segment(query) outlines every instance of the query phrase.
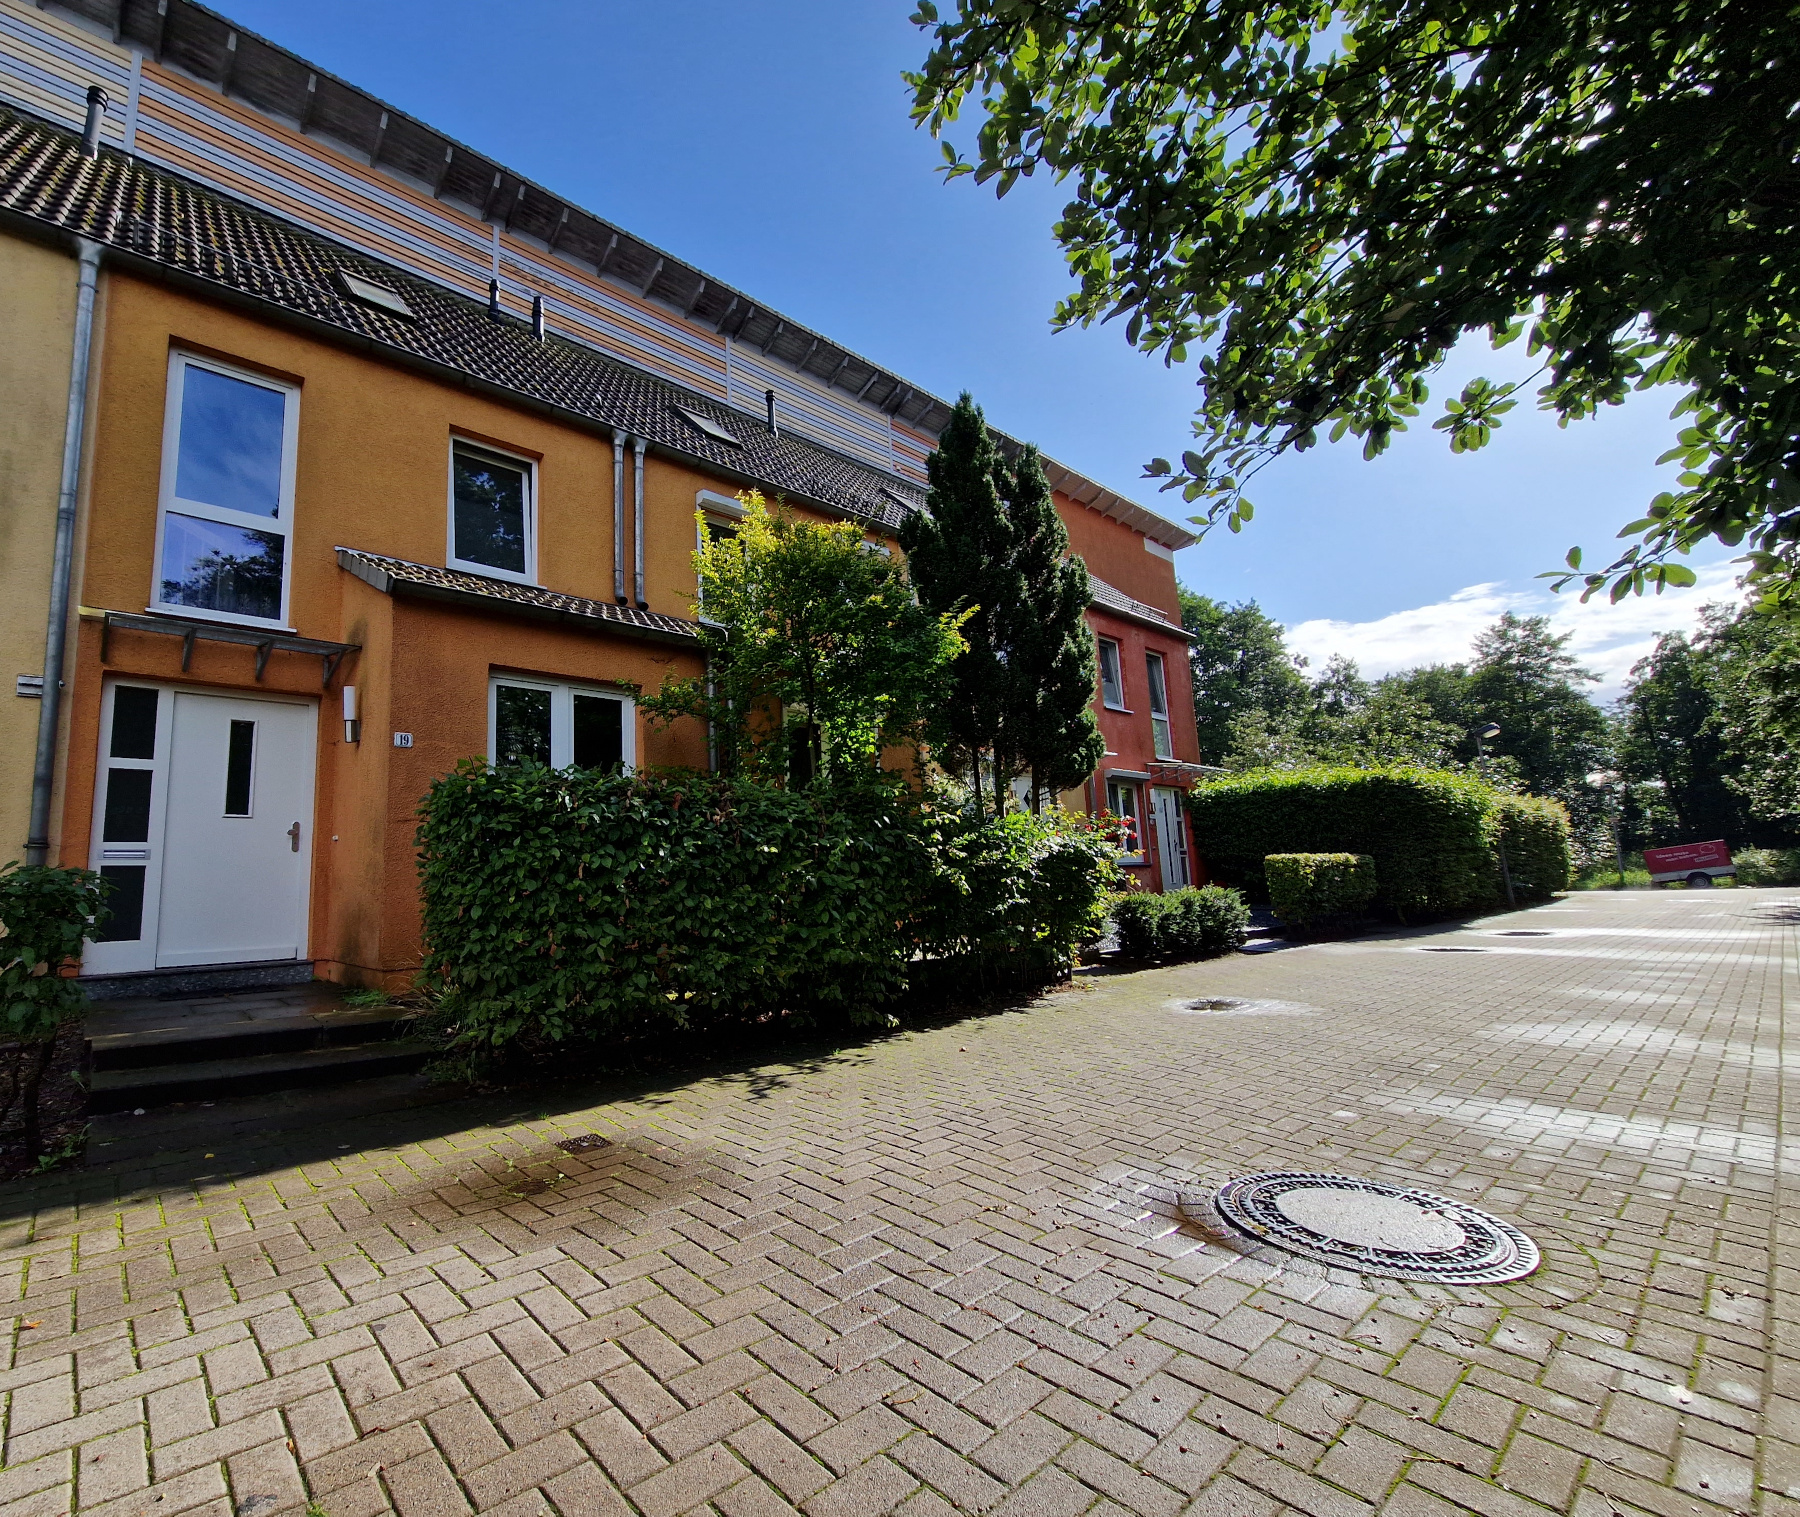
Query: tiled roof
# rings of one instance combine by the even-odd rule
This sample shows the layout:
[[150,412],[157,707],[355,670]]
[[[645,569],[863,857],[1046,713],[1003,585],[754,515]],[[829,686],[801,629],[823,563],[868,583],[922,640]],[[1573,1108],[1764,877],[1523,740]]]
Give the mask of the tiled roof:
[[[591,348],[553,335],[539,342],[527,324],[510,317],[491,319],[486,306],[167,172],[107,149],[89,160],[73,135],[10,108],[0,107],[0,207],[352,335],[436,368],[446,368],[608,428],[622,429],[668,452],[698,461],[716,472],[892,529],[904,518],[903,501],[922,505],[923,492],[910,481],[872,469],[794,435],[769,433],[763,420],[606,357]],[[412,320],[350,297],[335,277],[341,271],[397,290],[414,313]],[[715,439],[680,415],[681,408],[708,416],[739,439],[739,446]]]
[[1157,607],[1139,601],[1101,579],[1089,570],[1091,604],[1103,610],[1173,632],[1185,638],[1187,634],[1184,627]]
[[512,610],[520,614],[566,621],[603,623],[610,632],[691,646],[699,640],[699,624],[682,618],[551,591],[542,588],[404,560],[339,546],[336,550],[339,566],[386,594],[405,594],[465,604],[487,610]]

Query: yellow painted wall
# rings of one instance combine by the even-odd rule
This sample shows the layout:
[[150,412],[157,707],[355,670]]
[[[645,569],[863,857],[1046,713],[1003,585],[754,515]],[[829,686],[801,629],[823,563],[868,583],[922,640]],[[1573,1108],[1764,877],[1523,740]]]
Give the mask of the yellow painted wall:
[[70,370],[77,264],[70,255],[0,232],[0,682],[0,864],[24,857],[40,702],[13,694],[16,675],[42,673],[53,546]]

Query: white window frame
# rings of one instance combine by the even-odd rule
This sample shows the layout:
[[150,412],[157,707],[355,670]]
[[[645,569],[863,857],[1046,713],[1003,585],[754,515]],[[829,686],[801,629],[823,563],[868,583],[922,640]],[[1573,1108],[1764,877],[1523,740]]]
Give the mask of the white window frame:
[[735,526],[747,516],[747,509],[735,499],[710,490],[702,489],[696,493],[696,552],[706,547],[705,522]]
[[[446,564],[452,569],[488,578],[537,586],[537,530],[538,508],[537,460],[474,437],[452,433],[446,455]],[[455,453],[459,446],[520,466],[525,476],[525,571],[517,572],[459,558],[456,553],[455,486]]]
[[1154,650],[1146,650],[1146,666],[1153,752],[1157,759],[1170,760],[1174,758],[1167,692],[1166,659],[1163,654]]
[[[1099,686],[1102,705],[1107,709],[1128,712],[1129,708],[1125,704],[1122,647],[1117,639],[1098,635],[1097,640],[1097,660],[1099,668]],[[1106,665],[1104,649],[1110,646],[1113,651],[1113,667],[1117,676],[1117,700],[1109,699],[1107,694]]]
[[[171,351],[165,402],[165,417],[149,611],[194,620],[294,631],[288,623],[294,553],[293,528],[300,386],[177,349]],[[280,393],[285,397],[278,513],[272,518],[177,498],[181,418],[187,369],[198,368]],[[161,601],[166,520],[171,513],[283,538],[283,566],[280,614],[273,618],[261,618]]]
[[1135,839],[1138,846],[1136,852],[1121,852],[1118,862],[1127,865],[1144,865],[1147,861],[1145,846],[1146,819],[1143,813],[1144,799],[1144,786],[1140,780],[1108,776],[1105,780],[1106,811],[1118,816],[1128,815],[1113,804],[1115,791],[1133,791],[1134,809],[1129,815],[1134,825]]
[[548,691],[551,695],[551,768],[567,768],[573,762],[573,700],[576,695],[608,698],[621,703],[621,754],[623,771],[633,772],[636,765],[636,737],[635,702],[631,696],[617,689],[581,682],[566,682],[496,671],[490,674],[487,707],[487,756],[490,764],[497,762],[497,689],[503,685]]

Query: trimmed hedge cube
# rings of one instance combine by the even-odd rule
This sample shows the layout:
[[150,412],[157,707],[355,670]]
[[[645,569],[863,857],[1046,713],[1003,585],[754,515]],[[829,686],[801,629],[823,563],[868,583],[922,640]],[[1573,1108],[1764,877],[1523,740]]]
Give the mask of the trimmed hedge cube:
[[1375,862],[1370,855],[1349,853],[1290,853],[1265,856],[1264,869],[1274,913],[1287,924],[1300,928],[1354,919],[1366,909],[1376,896],[1378,885]]
[[1249,920],[1248,908],[1237,891],[1212,885],[1201,887],[1187,887],[1160,895],[1147,892],[1120,895],[1113,899],[1112,912],[1122,956],[1133,959],[1175,958],[1180,959],[1209,958],[1233,952],[1244,942]]

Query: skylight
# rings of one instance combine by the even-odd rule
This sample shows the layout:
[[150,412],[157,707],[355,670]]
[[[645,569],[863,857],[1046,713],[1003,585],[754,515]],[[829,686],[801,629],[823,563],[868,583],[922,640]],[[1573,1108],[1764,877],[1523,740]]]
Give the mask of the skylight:
[[721,423],[705,414],[680,406],[671,406],[674,411],[697,430],[715,440],[734,447],[742,447],[742,441]]
[[339,268],[335,272],[342,289],[353,299],[403,317],[414,318],[415,314],[397,291]]

